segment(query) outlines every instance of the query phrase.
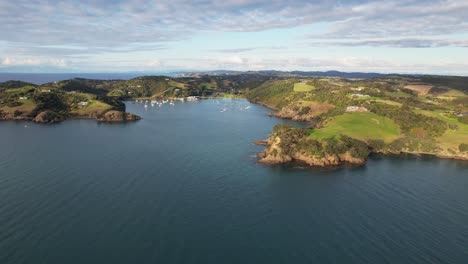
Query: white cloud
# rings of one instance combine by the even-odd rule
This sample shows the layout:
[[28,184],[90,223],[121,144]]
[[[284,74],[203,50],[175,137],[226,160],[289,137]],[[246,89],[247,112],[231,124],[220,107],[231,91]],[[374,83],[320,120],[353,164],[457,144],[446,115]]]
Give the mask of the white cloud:
[[[388,65],[368,62],[358,62],[363,59],[357,55],[352,59],[331,60],[308,59],[310,54],[304,54],[304,58],[298,58],[296,53],[283,51],[294,46],[294,40],[288,42],[290,46],[272,52],[271,59],[255,57],[255,53],[267,53],[268,39],[252,47],[209,50],[219,53],[230,53],[243,55],[200,59],[202,54],[195,65],[192,60],[162,61],[140,58],[139,62],[111,64],[117,58],[130,58],[129,54],[147,51],[155,52],[164,49],[181,49],[180,45],[171,45],[179,40],[182,45],[196,34],[219,32],[254,32],[272,29],[282,29],[310,25],[315,25],[321,29],[320,33],[307,34],[311,46],[360,46],[405,48],[466,47],[467,40],[460,37],[468,35],[468,2],[464,0],[429,0],[425,1],[407,0],[314,0],[298,0],[294,1],[278,0],[196,0],[192,1],[176,0],[147,1],[141,0],[67,0],[61,1],[17,0],[13,1],[0,1],[0,42],[5,43],[0,49],[2,67],[20,65],[46,65],[64,67],[95,66],[84,61],[82,56],[92,57],[107,67],[130,67],[152,68],[189,66],[193,68],[210,67],[244,69],[280,69],[296,67],[314,69],[317,65],[323,68],[335,67],[348,68],[354,67],[367,69],[365,65],[373,65],[375,70],[394,69]],[[286,56],[293,53],[296,58]]]
[[64,59],[46,58],[34,57],[18,58],[6,57],[1,61],[1,65],[8,66],[32,66],[43,65],[59,67],[64,67],[68,64],[66,60]]
[[145,66],[152,67],[160,67],[164,64],[159,60],[149,60],[151,61],[147,61],[145,65]]
[[214,60],[221,64],[229,64],[242,65],[247,63],[248,61],[248,59],[239,57],[240,56],[231,56],[227,57],[221,57]]
[[359,46],[400,48],[428,48],[451,47],[460,47],[464,48],[468,47],[468,40],[454,39],[445,39],[423,38],[402,38],[398,39],[372,39],[356,40],[334,41],[316,41],[305,44],[307,46],[343,46],[352,47]]

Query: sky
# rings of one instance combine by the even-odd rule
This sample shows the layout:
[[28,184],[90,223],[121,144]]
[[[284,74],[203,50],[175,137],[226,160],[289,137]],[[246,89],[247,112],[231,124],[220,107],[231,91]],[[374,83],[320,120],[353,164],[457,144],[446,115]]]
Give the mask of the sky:
[[197,0],[190,1],[174,0],[147,1],[139,0],[72,0],[56,1],[34,0],[0,1],[0,72],[152,72],[230,70],[284,70],[321,71],[334,70],[354,72],[411,73],[443,74],[468,76],[468,0],[434,1],[393,0],[377,1],[351,0],[344,1],[300,0]]

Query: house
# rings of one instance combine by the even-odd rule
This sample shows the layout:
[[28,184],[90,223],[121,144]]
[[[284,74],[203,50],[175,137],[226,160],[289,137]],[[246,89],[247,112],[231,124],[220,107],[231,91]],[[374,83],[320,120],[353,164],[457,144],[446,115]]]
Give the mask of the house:
[[365,98],[371,97],[369,95],[361,94],[353,94],[350,96],[354,97]]
[[346,112],[367,112],[368,110],[368,109],[364,107],[354,106],[349,106],[346,108]]
[[87,106],[88,104],[88,102],[82,101],[83,102],[79,102],[78,105],[81,106]]
[[49,89],[42,89],[41,92],[47,92],[48,93],[52,91]]
[[351,90],[357,91],[361,91],[364,89],[362,87],[358,87],[356,88],[351,88]]
[[27,100],[29,98],[27,97],[19,97],[19,100]]

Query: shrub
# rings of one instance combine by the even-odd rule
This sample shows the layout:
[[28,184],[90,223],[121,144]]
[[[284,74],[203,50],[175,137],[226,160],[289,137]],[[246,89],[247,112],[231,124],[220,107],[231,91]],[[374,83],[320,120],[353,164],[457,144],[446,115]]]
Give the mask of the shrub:
[[15,110],[14,113],[14,117],[20,116],[23,112],[18,110]]
[[458,125],[451,123],[450,122],[449,127],[451,130],[458,130],[459,129]]
[[21,102],[15,101],[11,101],[7,103],[7,106],[10,107],[17,107],[23,105],[23,103]]
[[458,121],[465,124],[468,124],[468,115],[463,116],[459,117],[458,116]]
[[468,152],[468,145],[467,143],[463,143],[459,145],[459,151],[462,152]]
[[36,112],[38,112],[44,110],[52,110],[58,112],[67,111],[69,107],[65,104],[61,94],[53,93],[38,93],[40,94],[36,94],[33,98],[34,100],[37,104],[35,111]]
[[298,113],[298,115],[304,115],[309,113],[311,109],[309,106],[305,106],[307,107],[302,107]]
[[377,151],[382,150],[385,146],[385,142],[383,140],[377,139],[369,139],[367,143],[372,150]]

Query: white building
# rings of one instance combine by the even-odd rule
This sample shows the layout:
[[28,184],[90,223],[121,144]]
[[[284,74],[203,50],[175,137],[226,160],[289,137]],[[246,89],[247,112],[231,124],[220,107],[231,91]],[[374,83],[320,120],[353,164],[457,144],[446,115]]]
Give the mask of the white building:
[[369,95],[361,94],[352,94],[353,97],[366,98],[371,97]]
[[368,109],[364,107],[354,106],[349,106],[346,108],[346,112],[367,112],[368,110]]

